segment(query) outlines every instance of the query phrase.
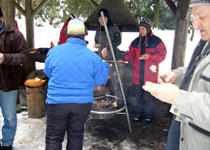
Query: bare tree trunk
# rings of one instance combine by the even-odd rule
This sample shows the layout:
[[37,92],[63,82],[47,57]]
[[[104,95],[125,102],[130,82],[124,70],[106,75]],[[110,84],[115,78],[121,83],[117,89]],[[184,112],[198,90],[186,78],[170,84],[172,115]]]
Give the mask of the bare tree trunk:
[[[28,7],[25,7],[25,14],[26,16],[25,15],[26,27],[26,39],[28,48],[34,48],[34,18],[33,13],[32,0],[26,0],[25,3],[25,5]],[[28,75],[31,71],[35,70],[35,62],[31,59],[28,63],[24,65],[25,74]]]
[[[42,0],[42,1],[34,10],[33,5],[33,0],[25,0],[25,11],[18,3],[14,2],[14,3],[17,9],[25,16],[26,22],[26,36],[27,46],[30,48],[34,48],[34,17],[39,11],[39,10],[43,8],[44,6],[49,0]],[[30,60],[27,64],[23,66],[25,71],[27,75],[32,71],[35,70],[35,62],[34,60]]]
[[14,0],[0,0],[0,5],[3,12],[3,16],[4,20],[5,20],[11,25],[15,26],[15,9]]
[[177,10],[176,6],[172,0],[165,0],[166,4],[167,4],[174,15],[175,16],[176,16],[176,12]]
[[95,8],[99,5],[93,0],[88,0],[91,5]]
[[189,4],[190,0],[179,0],[178,3],[177,11],[176,16],[176,24],[175,37],[173,51],[172,65],[172,69],[174,69],[181,66],[184,66],[185,54],[187,40],[187,36],[189,23],[190,13],[189,8]]
[[25,5],[28,7],[25,7],[26,14],[25,19],[26,17],[26,35],[27,43],[29,48],[34,48],[34,18],[33,13],[32,0],[26,0],[25,3]]

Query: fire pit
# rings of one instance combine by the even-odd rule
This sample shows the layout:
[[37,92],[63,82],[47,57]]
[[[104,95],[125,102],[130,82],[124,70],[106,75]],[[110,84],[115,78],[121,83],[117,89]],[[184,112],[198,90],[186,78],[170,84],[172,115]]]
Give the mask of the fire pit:
[[111,95],[104,95],[100,96],[94,97],[95,101],[92,104],[92,109],[90,115],[92,117],[96,119],[108,119],[114,117],[120,112],[125,109],[125,105],[124,105],[120,107],[119,108],[118,103],[123,103],[123,100],[115,96]]

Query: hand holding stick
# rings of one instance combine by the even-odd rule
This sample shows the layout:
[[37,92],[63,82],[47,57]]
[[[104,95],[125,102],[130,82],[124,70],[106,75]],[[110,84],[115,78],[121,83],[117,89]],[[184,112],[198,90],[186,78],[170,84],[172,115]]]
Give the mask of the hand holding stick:
[[150,68],[151,71],[155,73],[157,73],[158,77],[164,82],[167,82],[165,80],[162,76],[158,74],[156,70],[156,66],[154,65],[153,64]]
[[112,67],[112,63],[117,63],[118,66],[120,67],[123,63],[127,64],[129,62],[127,61],[118,61],[106,60],[102,60],[108,63],[111,63],[110,66],[111,67]]

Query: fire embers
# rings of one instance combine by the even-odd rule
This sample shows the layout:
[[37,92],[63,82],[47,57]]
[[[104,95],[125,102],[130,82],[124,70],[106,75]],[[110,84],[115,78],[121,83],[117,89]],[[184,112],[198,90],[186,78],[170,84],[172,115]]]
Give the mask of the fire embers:
[[102,96],[100,97],[95,97],[95,101],[91,104],[94,104],[92,106],[99,109],[104,108],[108,108],[117,107],[117,102],[112,98],[106,96]]
[[[118,112],[122,111],[125,107],[125,105],[124,107],[123,100],[115,96],[111,95],[104,95],[100,96],[94,97],[95,101],[92,104],[92,108],[90,116],[93,118],[98,119],[108,119],[116,116]],[[119,104],[123,104],[122,106],[118,105]]]

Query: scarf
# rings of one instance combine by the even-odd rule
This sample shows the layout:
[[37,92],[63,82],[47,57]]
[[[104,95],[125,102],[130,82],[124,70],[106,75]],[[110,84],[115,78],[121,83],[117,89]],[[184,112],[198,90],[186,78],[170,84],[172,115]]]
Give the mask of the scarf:
[[0,35],[5,31],[6,23],[6,21],[4,20],[2,20],[2,24],[0,26]]
[[[192,76],[193,73],[197,65],[204,56],[209,54],[210,52],[210,43],[202,41],[200,43],[195,50],[192,56],[190,63],[188,67],[184,78],[181,84],[180,89],[187,90],[191,80]],[[207,46],[204,44],[208,43]]]

